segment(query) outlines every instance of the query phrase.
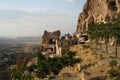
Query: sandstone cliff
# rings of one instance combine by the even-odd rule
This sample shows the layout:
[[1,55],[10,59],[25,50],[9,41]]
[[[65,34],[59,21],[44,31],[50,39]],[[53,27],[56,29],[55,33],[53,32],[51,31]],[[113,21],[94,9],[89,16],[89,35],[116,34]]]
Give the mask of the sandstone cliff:
[[85,33],[88,29],[89,26],[93,23],[99,22],[103,22],[108,20],[120,13],[120,0],[87,0],[83,8],[82,14],[81,12],[78,19],[77,29],[76,32],[81,32]]

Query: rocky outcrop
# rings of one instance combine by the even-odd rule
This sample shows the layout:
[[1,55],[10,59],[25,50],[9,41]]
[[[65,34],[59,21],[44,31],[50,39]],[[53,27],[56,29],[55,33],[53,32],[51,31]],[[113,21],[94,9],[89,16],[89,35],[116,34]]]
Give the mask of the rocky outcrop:
[[49,44],[51,40],[56,39],[54,40],[58,40],[60,38],[61,32],[58,30],[53,32],[49,32],[45,30],[43,35],[42,38],[42,44]]
[[88,28],[92,23],[101,22],[105,22],[112,18],[113,17],[114,17],[120,13],[120,0],[87,0],[87,1],[84,6],[82,13],[80,13],[78,20],[77,28],[76,32],[81,32],[85,33],[88,29]]

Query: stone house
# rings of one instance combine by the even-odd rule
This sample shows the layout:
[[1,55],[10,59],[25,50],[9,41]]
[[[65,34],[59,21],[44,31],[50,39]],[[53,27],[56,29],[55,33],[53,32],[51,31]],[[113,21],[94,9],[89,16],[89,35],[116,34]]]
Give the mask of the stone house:
[[40,49],[39,49],[43,54],[47,55],[49,52],[49,54],[53,54],[60,55],[61,53],[60,40],[60,34],[61,34],[59,30],[57,31],[52,32],[44,31],[43,37],[42,35],[42,40],[40,45]]

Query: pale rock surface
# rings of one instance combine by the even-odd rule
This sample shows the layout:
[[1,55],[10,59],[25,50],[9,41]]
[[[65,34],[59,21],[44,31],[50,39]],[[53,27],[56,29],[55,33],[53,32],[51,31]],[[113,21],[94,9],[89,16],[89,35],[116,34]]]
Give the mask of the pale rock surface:
[[120,13],[120,0],[87,0],[84,6],[82,13],[81,12],[78,18],[78,21],[77,28],[76,32],[80,32],[85,33],[88,29],[88,28],[92,23],[101,22],[105,22],[114,17]]

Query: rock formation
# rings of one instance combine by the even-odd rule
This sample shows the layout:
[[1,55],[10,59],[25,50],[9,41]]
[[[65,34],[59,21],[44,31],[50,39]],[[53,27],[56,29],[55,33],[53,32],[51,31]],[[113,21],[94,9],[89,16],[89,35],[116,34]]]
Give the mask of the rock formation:
[[54,40],[52,39],[58,40],[60,37],[61,32],[59,30],[57,31],[52,32],[44,31],[44,33],[42,37],[43,41],[42,39],[42,44],[49,44],[51,40]]
[[87,1],[84,6],[82,13],[80,13],[78,20],[77,28],[76,32],[81,32],[85,33],[88,29],[88,28],[92,23],[101,22],[105,22],[112,18],[112,17],[116,17],[116,14],[117,16],[120,12],[120,0],[87,0]]

